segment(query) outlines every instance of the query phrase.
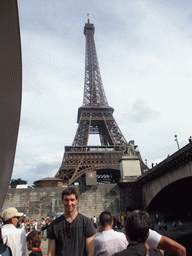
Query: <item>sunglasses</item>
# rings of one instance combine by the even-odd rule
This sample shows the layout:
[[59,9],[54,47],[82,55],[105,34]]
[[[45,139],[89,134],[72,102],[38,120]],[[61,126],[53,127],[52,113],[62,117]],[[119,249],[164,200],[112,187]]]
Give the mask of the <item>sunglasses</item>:
[[67,223],[65,230],[67,237],[71,238],[72,236],[71,224],[72,223],[68,222]]

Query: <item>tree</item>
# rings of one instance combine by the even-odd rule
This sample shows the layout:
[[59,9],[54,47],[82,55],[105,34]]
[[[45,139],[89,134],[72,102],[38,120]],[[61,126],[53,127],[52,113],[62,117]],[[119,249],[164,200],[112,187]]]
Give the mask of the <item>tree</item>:
[[33,188],[37,188],[37,183],[36,185],[35,180],[32,185]]
[[17,178],[19,179],[11,179],[11,180],[10,184],[11,188],[16,188],[17,185],[22,184],[27,184],[27,181],[26,180],[22,180],[22,178]]

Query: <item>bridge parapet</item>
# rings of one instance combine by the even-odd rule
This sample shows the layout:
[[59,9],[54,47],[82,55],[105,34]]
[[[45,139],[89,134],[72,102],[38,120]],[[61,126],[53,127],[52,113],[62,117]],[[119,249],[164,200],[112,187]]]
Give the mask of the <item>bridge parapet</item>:
[[175,169],[185,165],[186,164],[192,161],[192,143],[190,143],[185,146],[170,156],[168,157],[157,165],[150,169],[139,177],[138,177],[136,181],[140,184],[145,184],[152,181],[157,178],[165,175],[165,174],[175,170]]

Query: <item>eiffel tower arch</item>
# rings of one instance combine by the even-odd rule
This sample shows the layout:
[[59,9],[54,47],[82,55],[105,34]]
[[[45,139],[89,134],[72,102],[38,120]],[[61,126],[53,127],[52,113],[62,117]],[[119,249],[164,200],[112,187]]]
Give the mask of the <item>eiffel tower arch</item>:
[[[102,82],[95,45],[94,38],[95,26],[88,20],[84,28],[84,33],[86,40],[85,69],[85,77],[84,90],[83,105],[78,110],[78,116],[77,121],[78,125],[76,133],[73,141],[72,146],[66,146],[62,163],[60,168],[54,178],[62,179],[65,184],[69,185],[77,181],[80,182],[86,182],[85,177],[88,172],[92,172],[96,177],[96,183],[117,183],[121,180],[120,163],[123,155],[137,156],[140,160],[141,165],[144,165],[140,157],[140,153],[136,149],[137,146],[134,145],[133,141],[128,143],[127,142],[116,122],[113,116],[114,109],[108,105],[108,103]],[[100,146],[92,146],[88,145],[89,137],[92,134],[98,134],[100,139]]]

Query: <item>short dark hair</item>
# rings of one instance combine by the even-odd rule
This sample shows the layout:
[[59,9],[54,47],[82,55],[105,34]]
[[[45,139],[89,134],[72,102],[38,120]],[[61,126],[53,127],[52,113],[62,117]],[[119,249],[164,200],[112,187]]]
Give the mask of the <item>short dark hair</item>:
[[128,216],[125,227],[127,236],[128,236],[130,240],[136,242],[145,243],[149,233],[150,223],[151,225],[151,220],[148,213],[144,211],[138,210],[136,211],[134,211]]
[[32,246],[36,248],[39,248],[41,244],[42,236],[40,231],[34,230],[30,232],[27,236],[27,239],[28,243],[31,239],[32,243]]
[[72,187],[69,187],[65,189],[62,191],[62,201],[65,195],[70,195],[75,194],[76,199],[78,199],[78,193],[76,189]]
[[7,224],[12,224],[12,219],[12,218],[5,221],[3,220],[4,225]]
[[129,212],[132,212],[136,210],[140,210],[140,207],[135,205],[129,205],[126,210],[126,215],[128,211]]
[[99,220],[101,224],[103,227],[107,227],[107,226],[111,225],[113,218],[112,220],[112,216],[111,213],[107,211],[104,211],[100,214],[99,219]]

